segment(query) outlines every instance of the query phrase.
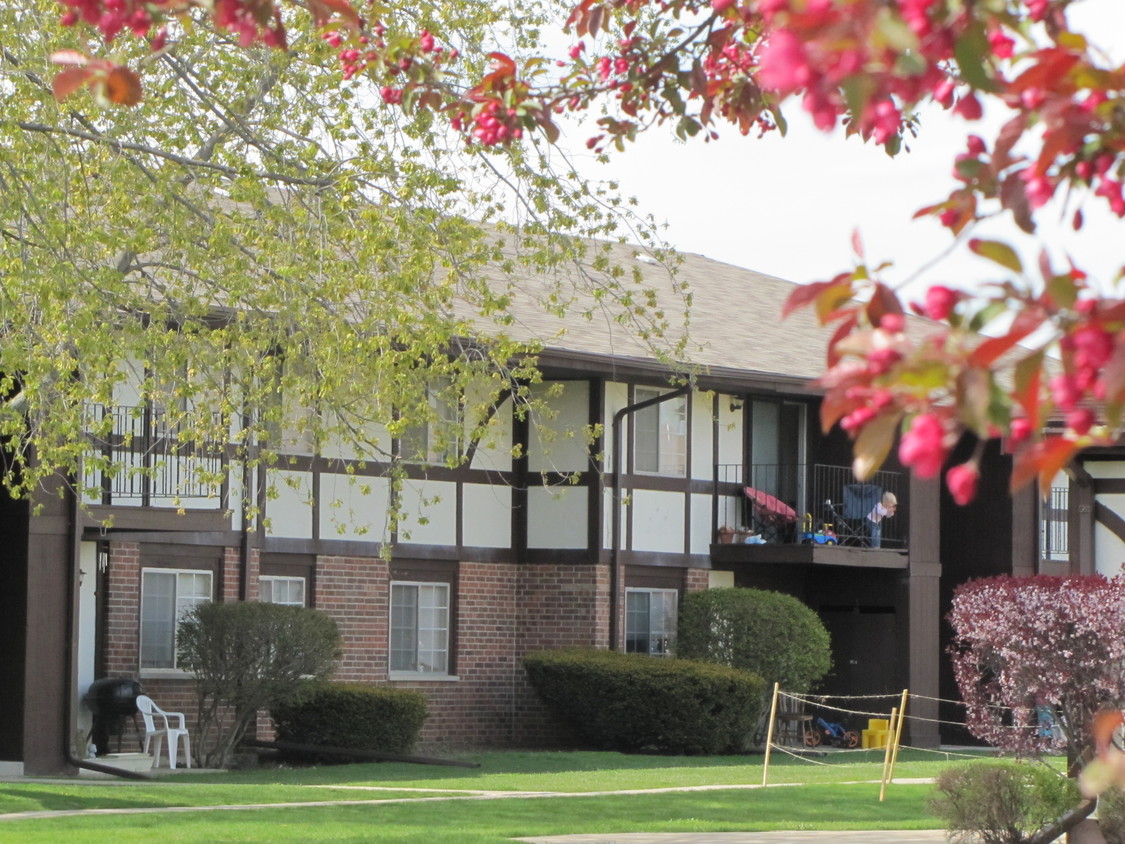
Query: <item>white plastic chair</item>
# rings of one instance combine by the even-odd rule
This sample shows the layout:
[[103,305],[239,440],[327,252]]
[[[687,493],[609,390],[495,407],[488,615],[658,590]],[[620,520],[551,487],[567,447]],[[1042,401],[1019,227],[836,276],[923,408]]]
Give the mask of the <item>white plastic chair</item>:
[[[162,743],[167,737],[167,752],[170,768],[175,769],[177,765],[177,754],[179,741],[182,737],[187,768],[191,768],[191,754],[190,737],[186,727],[185,716],[181,713],[163,711],[149,696],[139,695],[135,703],[142,716],[145,726],[145,734],[143,752],[148,753],[153,744],[153,767],[159,767]],[[174,726],[171,721],[177,722]],[[159,728],[156,721],[160,722]]]

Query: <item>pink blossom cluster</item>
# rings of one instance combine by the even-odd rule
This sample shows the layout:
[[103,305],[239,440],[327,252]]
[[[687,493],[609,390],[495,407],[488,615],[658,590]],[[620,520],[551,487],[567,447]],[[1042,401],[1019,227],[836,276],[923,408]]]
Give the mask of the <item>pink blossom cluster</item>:
[[[128,30],[138,37],[151,37],[154,49],[163,47],[164,31],[152,32],[172,4],[164,0],[58,0],[68,10],[61,18],[63,25],[73,25],[80,20],[96,28],[107,42],[113,41],[124,31]],[[272,0],[214,0],[206,5],[211,10],[216,26],[238,35],[239,46],[248,47],[259,44],[269,47],[285,48],[286,44],[286,33],[280,10]],[[203,5],[189,0],[185,6]]]
[[[967,709],[966,724],[974,735],[1005,750],[1026,754],[1067,748],[1076,759],[1093,746],[1090,723],[1096,711],[1125,706],[1125,639],[1119,630],[1125,609],[1125,579],[1094,576],[1016,578],[1004,576],[971,581],[956,589],[949,618],[955,634],[950,650],[956,680]],[[1058,730],[1043,729],[1042,717],[1048,711]]]
[[[1027,231],[1032,228],[1030,212],[1047,204],[1063,185],[1085,185],[1093,196],[1103,199],[1117,217],[1125,216],[1125,201],[1121,171],[1125,158],[1125,128],[1116,117],[1125,101],[1125,78],[1118,72],[1094,68],[1071,41],[1068,46],[1056,46],[1022,54],[1013,61],[1023,70],[1005,83],[999,98],[1014,114],[996,142],[997,152],[989,157],[981,140],[971,135],[969,152],[957,156],[953,176],[965,185],[954,191],[947,202],[932,209],[946,226],[956,232],[975,216],[976,197],[1000,199],[1002,206],[1017,212],[1017,220]],[[1010,155],[1016,136],[1034,125],[1042,134],[1043,154],[1032,160],[1017,159]],[[1013,58],[1009,44],[994,33],[989,36],[996,58]],[[946,88],[935,89],[934,99],[948,107],[952,97],[943,98]],[[1079,208],[1072,217],[1073,226],[1080,229],[1084,217]],[[1022,213],[1013,197],[1021,192],[1028,210]],[[972,113],[958,112],[971,120],[980,116],[979,106]]]
[[[901,133],[903,126],[903,105],[916,103],[936,92],[952,102],[953,87],[944,65],[954,58],[956,29],[965,14],[964,10],[950,20],[947,4],[928,0],[911,0],[899,4],[899,11],[912,36],[896,44],[883,33],[888,11],[883,5],[825,0],[771,0],[757,4],[766,34],[759,52],[758,84],[784,97],[803,92],[803,106],[820,129],[829,130],[857,103],[848,101],[844,91],[857,89],[853,83],[861,79],[865,97],[854,117],[854,128],[863,136],[884,144]],[[912,60],[906,72],[903,57],[909,53]]]
[[[448,50],[437,44],[434,35],[424,28],[406,48],[400,47],[388,52],[388,45],[385,39],[386,27],[377,21],[369,30],[356,33],[338,30],[327,31],[322,37],[331,46],[338,49],[338,60],[343,79],[349,80],[362,73],[372,71],[384,74],[391,81],[403,74],[408,74],[417,63],[423,65],[426,73],[440,69],[444,64],[457,58],[458,50]],[[385,102],[399,105],[402,101],[403,89],[399,86],[385,85],[382,89],[382,96]]]
[[153,25],[153,20],[149,12],[148,3],[135,0],[59,0],[68,10],[62,17],[62,24],[69,26],[74,25],[80,20],[93,26],[100,31],[107,42],[113,41],[121,32],[127,29],[140,38],[148,34]]
[[454,116],[451,125],[457,131],[463,131],[465,127],[471,125],[470,133],[472,138],[486,146],[502,145],[522,137],[523,130],[520,124],[518,113],[515,109],[505,108],[498,99],[492,99],[485,102],[475,109],[471,118],[463,111]]
[[1106,320],[1119,321],[1123,304],[1106,300],[1083,299],[1077,304],[1082,318],[1058,341],[1064,369],[1049,380],[1050,393],[1055,406],[1064,413],[1068,429],[1077,437],[1085,437],[1099,421],[1093,407],[1121,400],[1125,387],[1117,360],[1119,344],[1125,341],[1125,334],[1118,328],[1106,324]]

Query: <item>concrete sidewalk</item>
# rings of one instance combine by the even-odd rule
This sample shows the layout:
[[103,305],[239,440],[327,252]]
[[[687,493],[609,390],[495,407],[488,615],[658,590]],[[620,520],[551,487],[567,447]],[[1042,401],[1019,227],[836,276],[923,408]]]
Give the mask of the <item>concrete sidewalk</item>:
[[944,830],[911,831],[907,830],[884,831],[793,831],[706,833],[627,833],[539,837],[515,839],[532,844],[937,844],[948,840]]

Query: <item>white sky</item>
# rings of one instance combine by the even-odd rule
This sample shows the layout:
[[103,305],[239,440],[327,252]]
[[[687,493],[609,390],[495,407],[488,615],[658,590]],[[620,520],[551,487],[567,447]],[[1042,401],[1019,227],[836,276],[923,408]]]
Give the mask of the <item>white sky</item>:
[[[667,225],[662,236],[675,248],[799,282],[823,280],[851,267],[851,231],[859,228],[870,264],[892,259],[895,265],[883,278],[898,286],[951,246],[951,236],[932,218],[912,220],[915,210],[946,198],[955,185],[949,171],[969,132],[977,131],[991,144],[995,130],[982,131],[938,109],[924,116],[919,137],[910,142],[911,151],[891,160],[878,146],[818,132],[794,105],[787,114],[790,124],[789,137],[742,138],[734,128],[721,126],[719,142],[675,142],[670,131],[654,130],[603,167],[589,155],[574,154],[587,178],[618,179],[623,194],[638,198],[640,211]],[[1060,224],[1058,206],[1039,210],[1039,238],[1024,236],[1007,218],[974,231],[973,236],[1005,239],[1023,253],[1025,267],[1032,266],[1044,243],[1060,263],[1066,253],[1106,287],[1125,260],[1125,225],[1110,213],[1101,199],[1090,198],[1084,205],[1086,225],[1079,234]],[[1125,51],[1125,3],[1120,0],[1084,0],[1074,5],[1071,17],[1076,27],[1092,33],[1091,40],[1120,58]],[[944,283],[966,288],[1003,275],[1001,269],[961,247],[917,279],[917,283]],[[922,286],[913,282],[908,289],[917,298]]]

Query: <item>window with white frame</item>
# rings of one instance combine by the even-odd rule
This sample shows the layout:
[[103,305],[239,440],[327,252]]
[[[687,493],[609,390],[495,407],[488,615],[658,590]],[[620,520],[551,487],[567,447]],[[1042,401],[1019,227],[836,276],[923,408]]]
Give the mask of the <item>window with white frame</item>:
[[176,642],[179,625],[188,612],[196,606],[212,599],[212,573],[208,571],[163,569],[143,569],[141,584],[140,635],[140,668],[175,668],[177,656]]
[[306,597],[305,578],[284,576],[263,575],[259,579],[259,595],[262,602],[302,607],[306,606]]
[[674,653],[676,631],[678,591],[674,589],[643,589],[631,588],[626,590],[626,652],[650,654],[656,656],[670,656]]
[[[634,413],[634,470],[639,473],[681,477],[687,475],[687,396],[680,396],[643,409]],[[635,401],[639,402],[658,397],[666,392],[655,388],[637,387],[635,391]]]
[[451,387],[447,380],[426,390],[432,419],[427,424],[415,425],[407,428],[399,439],[399,453],[404,460],[440,465],[455,460],[460,455],[461,441],[462,409],[459,400],[451,394]]
[[441,675],[449,672],[450,586],[445,583],[414,582],[391,582],[390,671]]

